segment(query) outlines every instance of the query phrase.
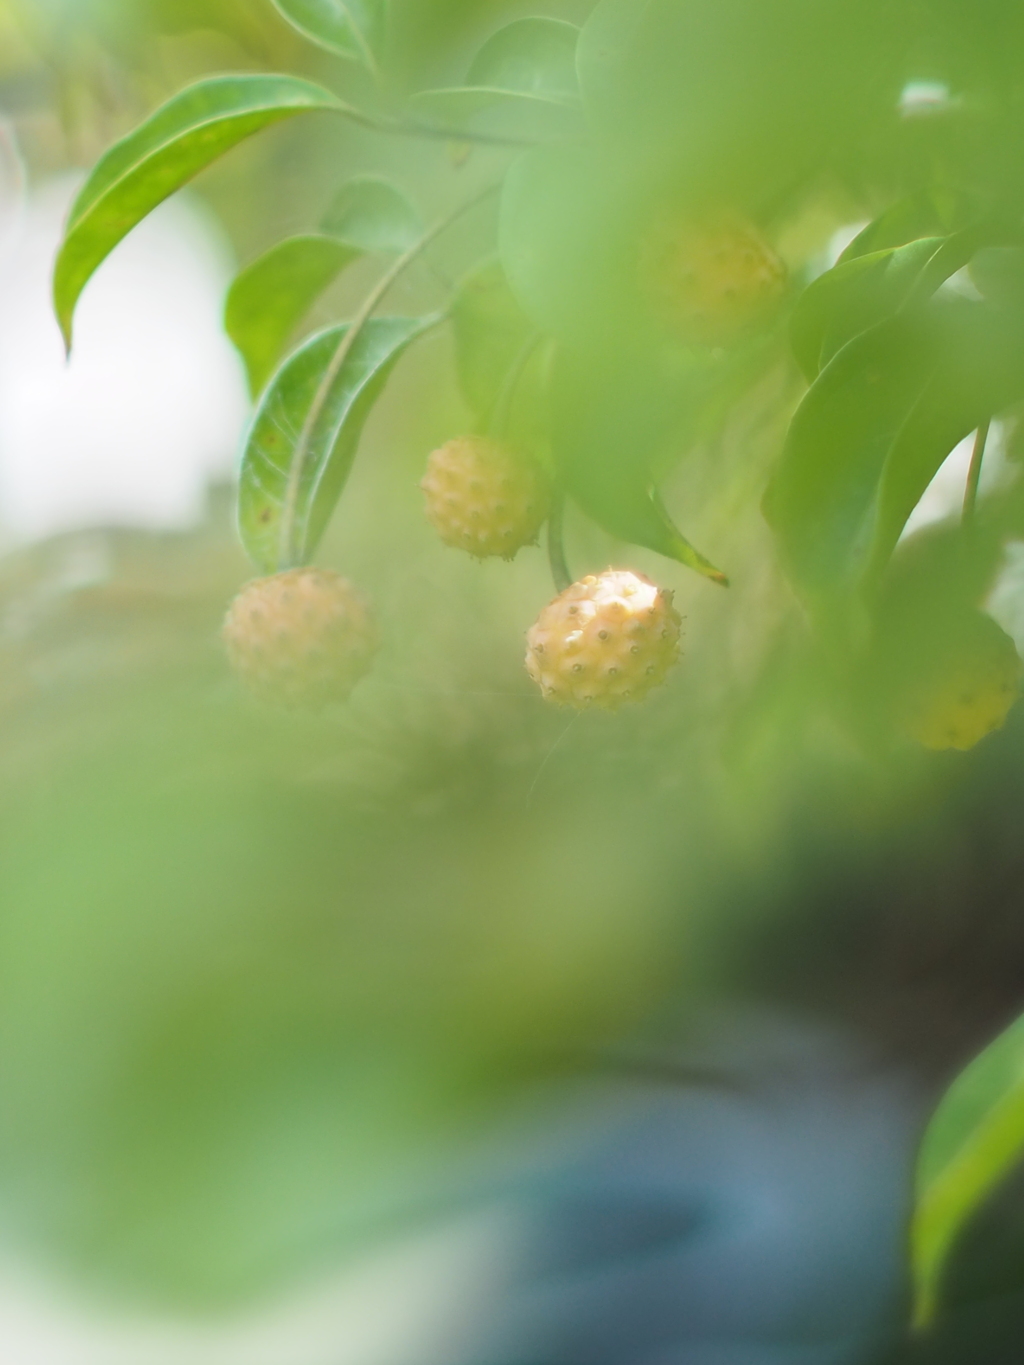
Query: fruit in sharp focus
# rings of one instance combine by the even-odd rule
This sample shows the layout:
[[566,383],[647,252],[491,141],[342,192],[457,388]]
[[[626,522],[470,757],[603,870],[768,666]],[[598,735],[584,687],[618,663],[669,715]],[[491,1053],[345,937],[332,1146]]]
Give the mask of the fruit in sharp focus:
[[269,703],[316,710],[333,701],[345,701],[357,681],[368,671],[376,646],[375,632],[364,600],[348,581],[332,571],[304,566],[247,583],[229,607],[222,632],[231,665],[243,684],[258,698]]
[[641,288],[652,310],[667,328],[684,341],[714,346],[730,344],[772,313],[783,295],[786,273],[783,263],[751,225],[731,216],[697,221],[673,214],[655,222],[643,243],[640,256]]
[[927,672],[906,685],[899,703],[898,718],[901,729],[928,749],[970,749],[989,733],[1001,727],[1020,692],[1022,665],[1011,638],[990,618],[979,612],[972,615],[953,635],[942,652],[928,661]]
[[511,559],[521,547],[534,541],[549,512],[549,489],[543,471],[532,461],[491,438],[473,435],[450,440],[430,455],[421,485],[425,498],[427,516],[445,544],[462,549],[479,558],[495,556]]
[[583,709],[594,707],[615,709],[628,701],[639,701],[662,682],[678,656],[681,619],[672,604],[672,595],[644,576],[628,570],[609,569],[598,575],[589,575],[567,588],[545,608],[527,634],[526,669],[549,700]]

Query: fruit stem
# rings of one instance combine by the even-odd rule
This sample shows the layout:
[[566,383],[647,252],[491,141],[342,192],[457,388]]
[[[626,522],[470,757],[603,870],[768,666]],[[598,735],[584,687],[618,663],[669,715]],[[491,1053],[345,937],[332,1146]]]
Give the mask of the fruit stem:
[[564,552],[563,535],[564,507],[565,501],[564,494],[559,488],[552,493],[551,507],[548,523],[548,555],[553,580],[557,592],[561,593],[571,586],[573,579],[568,567]]
[[991,421],[987,419],[977,427],[967,478],[962,513],[962,524],[966,526],[972,522],[975,511],[984,452]]

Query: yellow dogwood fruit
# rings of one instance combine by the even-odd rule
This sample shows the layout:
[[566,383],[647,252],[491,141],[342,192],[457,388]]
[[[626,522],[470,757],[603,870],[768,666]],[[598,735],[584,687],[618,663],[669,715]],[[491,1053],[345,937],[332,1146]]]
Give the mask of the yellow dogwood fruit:
[[568,588],[546,606],[527,634],[526,668],[548,700],[582,709],[597,707],[614,709],[629,701],[639,701],[663,681],[679,654],[681,619],[672,604],[672,595],[644,576],[628,570],[609,569],[598,575],[588,575]]
[[510,560],[522,546],[534,542],[549,512],[549,487],[543,472],[532,460],[518,455],[506,446],[485,436],[471,435],[450,440],[429,455],[426,471],[420,485],[425,497],[427,517],[445,543],[479,558],[498,556]]
[[970,749],[989,733],[1001,727],[1020,692],[1022,665],[1013,642],[992,619],[979,613],[971,628],[958,635],[955,645],[927,676],[907,688],[900,707],[900,726],[907,734],[928,749]]
[[365,601],[347,580],[332,571],[311,567],[302,567],[252,581],[243,588],[230,606],[221,631],[230,662],[241,682],[263,702],[317,710],[332,701],[345,701],[357,681],[367,673],[378,642]]

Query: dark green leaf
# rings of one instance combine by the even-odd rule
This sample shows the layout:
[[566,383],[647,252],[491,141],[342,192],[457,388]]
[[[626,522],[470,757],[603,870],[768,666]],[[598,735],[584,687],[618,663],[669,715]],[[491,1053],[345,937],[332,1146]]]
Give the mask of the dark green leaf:
[[488,261],[471,272],[459,285],[451,309],[457,371],[462,393],[471,409],[481,418],[492,410],[515,363],[537,332],[518,304],[509,287],[499,262]]
[[379,176],[367,175],[352,178],[343,184],[321,221],[322,231],[339,238],[361,251],[401,254],[415,244],[423,234],[424,226],[418,211],[406,195],[389,181]]
[[415,97],[416,106],[453,127],[462,126],[484,111],[494,115],[497,125],[513,133],[520,131],[530,135],[550,127],[558,131],[572,126],[579,103],[575,58],[579,30],[573,25],[556,19],[535,17],[517,20],[496,32],[482,47],[472,62],[465,86],[425,91]]
[[[348,324],[332,327],[309,338],[279,369],[264,394],[245,442],[239,492],[239,524],[242,541],[257,566],[273,573],[288,560],[304,561],[313,553],[341,493],[353,461],[362,427],[395,362],[411,342],[437,323],[437,318],[371,318],[361,328],[337,373],[330,377],[331,365],[348,332]],[[301,467],[292,473],[297,456]]]
[[813,380],[832,355],[854,336],[895,312],[906,299],[927,262],[935,255],[943,239],[924,238],[897,249],[878,251],[839,263],[813,281],[800,298],[791,320],[791,344],[797,360],[809,380]]
[[941,1275],[953,1243],[971,1216],[1024,1155],[1024,1019],[1019,1019],[970,1063],[946,1092],[925,1133],[918,1159],[915,1207],[912,1226],[912,1265],[915,1289],[915,1319],[922,1327],[932,1320],[937,1308]]
[[318,45],[340,56],[360,62],[376,75],[385,35],[387,14],[386,0],[272,0],[276,8],[299,32]]
[[319,295],[359,253],[357,249],[332,237],[321,235],[300,235],[277,244],[245,268],[232,283],[225,305],[225,329],[244,359],[252,395],[258,394],[278,361],[292,332]]
[[133,132],[110,148],[95,166],[71,208],[55,267],[53,290],[55,309],[66,343],[70,347],[73,312],[87,280],[117,243],[149,212],[201,170],[240,141],[268,125],[300,113],[321,110],[351,114],[349,107],[328,91],[310,82],[283,75],[234,75],[203,80],[172,98]]

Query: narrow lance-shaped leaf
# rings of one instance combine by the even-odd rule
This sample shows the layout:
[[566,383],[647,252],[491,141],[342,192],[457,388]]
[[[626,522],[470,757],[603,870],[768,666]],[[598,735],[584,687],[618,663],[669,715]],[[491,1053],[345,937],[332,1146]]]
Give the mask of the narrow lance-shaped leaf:
[[280,358],[293,331],[323,290],[353,261],[366,252],[400,254],[423,235],[423,224],[414,206],[399,189],[380,177],[363,175],[345,183],[324,216],[321,233],[297,235],[275,245],[240,272],[228,292],[225,309],[225,328],[245,360],[252,394],[259,393]]
[[239,489],[239,525],[243,544],[259,568],[272,573],[289,561],[304,562],[312,555],[348,478],[364,422],[399,356],[413,340],[435,325],[439,318],[370,318],[359,330],[325,392],[324,384],[350,324],[332,327],[313,336],[285,361],[269,385],[255,415],[245,444]]
[[564,21],[542,17],[530,17],[512,22],[490,37],[474,58],[463,86],[423,91],[414,98],[414,106],[458,128],[483,112],[492,114],[501,128],[511,132],[540,133],[549,127],[558,132],[568,127],[580,108],[575,59],[579,28]]
[[321,47],[337,55],[360,62],[376,76],[385,36],[387,15],[386,0],[273,0],[275,7],[289,23],[307,38]]
[[310,82],[289,76],[244,74],[205,79],[176,95],[129,135],[112,146],[97,163],[72,206],[55,265],[53,288],[55,310],[69,348],[75,305],[88,279],[117,243],[156,206],[238,142],[269,125],[301,113],[323,111],[359,116],[330,92]]
[[915,1320],[920,1327],[928,1324],[937,1312],[941,1276],[956,1239],[972,1215],[1024,1155],[1024,1017],[1013,1024],[966,1067],[946,1093],[927,1128],[918,1159],[915,1206],[912,1224],[912,1266],[915,1290]]

